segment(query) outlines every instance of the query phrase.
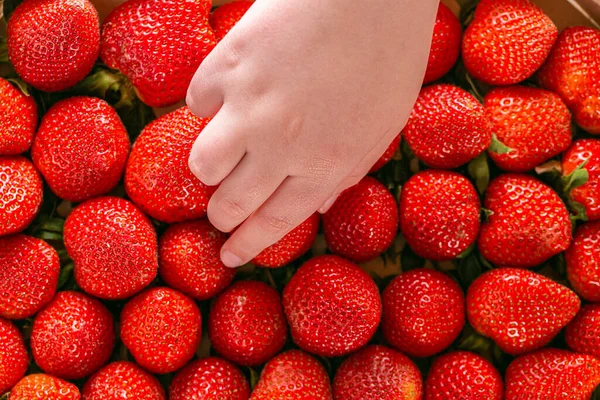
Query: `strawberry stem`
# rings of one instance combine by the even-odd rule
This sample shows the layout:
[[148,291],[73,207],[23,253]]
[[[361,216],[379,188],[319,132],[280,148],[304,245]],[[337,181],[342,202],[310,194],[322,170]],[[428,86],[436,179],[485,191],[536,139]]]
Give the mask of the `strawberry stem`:
[[487,156],[485,152],[483,152],[469,163],[468,168],[469,175],[475,180],[475,184],[479,193],[482,194],[484,193],[488,186],[490,181],[490,171]]
[[73,91],[77,93],[91,95],[102,98],[118,110],[125,108],[133,108],[137,99],[132,83],[124,75],[117,71],[111,70],[102,66],[96,66],[90,75],[74,87]]

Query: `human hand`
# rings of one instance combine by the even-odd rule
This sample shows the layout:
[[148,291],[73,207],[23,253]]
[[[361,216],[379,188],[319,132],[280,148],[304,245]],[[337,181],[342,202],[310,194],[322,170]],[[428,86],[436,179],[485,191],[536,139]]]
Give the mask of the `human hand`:
[[194,144],[189,163],[194,174],[206,185],[220,185],[208,204],[208,216],[212,224],[221,231],[230,232],[241,224],[222,248],[221,257],[226,266],[234,267],[246,263],[264,249],[277,241],[317,210],[324,212],[331,206],[340,192],[356,183],[365,175],[406,123],[422,83],[437,9],[437,1],[375,0],[368,2],[349,2],[345,0],[316,1],[310,4],[299,0],[258,0],[243,18],[204,61],[193,78],[186,100],[191,111],[201,117],[214,117]]

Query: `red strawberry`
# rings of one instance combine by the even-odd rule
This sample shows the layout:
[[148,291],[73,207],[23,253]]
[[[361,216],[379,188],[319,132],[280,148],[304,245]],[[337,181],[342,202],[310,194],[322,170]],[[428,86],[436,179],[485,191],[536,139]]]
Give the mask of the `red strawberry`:
[[58,282],[60,271],[59,257],[55,249],[42,240],[24,235],[18,234],[0,238],[0,317],[11,319],[24,319],[30,317],[36,313],[49,302],[55,294]]
[[38,123],[38,113],[37,106],[32,96],[24,94],[5,79],[0,78],[0,156],[9,155],[16,155],[25,152],[30,148]]
[[33,374],[25,377],[18,382],[10,393],[8,400],[80,400],[80,392],[76,385],[59,378],[44,374]]
[[458,284],[446,275],[438,271],[421,268],[404,273],[394,279],[387,287],[383,293],[383,307],[382,328],[385,339],[395,348],[413,357],[428,357],[445,349],[458,337],[465,324],[465,302],[464,295]]
[[91,377],[84,386],[82,400],[166,400],[165,392],[157,378],[143,370],[131,362],[120,361],[114,362],[104,367]]
[[115,110],[101,99],[88,97],[73,97],[55,104],[44,116],[32,147],[32,159],[54,193],[65,200],[79,202],[106,194],[115,188],[122,176],[130,147],[129,137]]
[[440,2],[437,14],[434,28],[432,41],[427,68],[425,73],[424,84],[429,83],[439,79],[448,73],[458,59],[461,45],[462,28],[458,19],[446,5]]
[[462,89],[455,86],[444,84],[425,86],[421,91],[406,126],[401,133],[417,158],[433,168],[452,169],[467,163],[485,150],[490,145],[492,137],[491,124],[486,115],[483,106],[469,93]]
[[422,257],[434,260],[449,260],[455,258],[468,249],[476,240],[480,226],[480,210],[481,206],[478,194],[470,181],[458,173],[439,170],[426,170],[411,177],[402,189],[400,201],[400,228],[407,242],[415,253]]
[[588,304],[583,306],[575,318],[570,322],[565,331],[565,339],[568,346],[574,351],[579,353],[588,354],[600,359],[600,304]]
[[19,232],[23,230],[33,221],[39,210],[42,202],[43,194],[43,185],[42,180],[38,172],[30,161],[21,156],[8,156],[4,157],[0,157],[0,236]]
[[267,363],[263,369],[259,380],[250,399],[255,400],[283,400],[287,399],[302,400],[333,400],[330,381],[326,371],[316,359],[299,350],[290,350],[276,356]]
[[98,14],[93,5],[88,0],[26,0],[15,9],[8,22],[7,33],[7,43],[9,58],[16,71],[25,81],[38,89],[49,92],[61,91],[74,85],[83,79],[91,70],[98,57],[100,48],[100,36]]
[[160,267],[159,271],[162,278],[168,285],[198,300],[206,300],[215,296],[230,285],[236,273],[235,269],[227,268],[220,260],[220,249],[228,237],[216,229],[206,220],[191,221],[170,226],[160,239],[159,252]]
[[209,21],[216,37],[217,41],[221,41],[230,30],[237,24],[252,5],[254,1],[248,1],[242,0],[240,1],[235,1],[218,7],[210,16]]
[[302,349],[322,356],[331,357],[345,355],[362,347],[373,337],[381,318],[381,299],[376,285],[367,273],[351,262],[335,255],[325,255],[310,259],[300,267],[285,288],[283,294],[283,304],[285,313],[291,328],[291,333],[295,343]]
[[574,290],[583,298],[589,301],[596,302],[600,301],[600,221],[584,224],[577,229],[573,243],[565,253],[566,268],[567,276]]
[[542,263],[551,257],[567,249],[572,241],[571,224],[567,209],[559,197],[551,188],[530,176],[518,174],[504,174],[493,180],[488,187],[485,195],[484,208],[490,211],[488,220],[482,224],[478,244],[480,252],[486,259],[499,266],[508,267],[532,267]]
[[126,304],[121,314],[120,336],[122,341],[129,350],[138,364],[153,373],[160,374],[169,373],[181,368],[192,359],[200,342],[202,333],[202,320],[200,312],[194,301],[181,293],[167,287],[153,287],[137,295]]
[[569,194],[572,200],[581,204],[585,207],[586,215],[589,221],[593,221],[600,220],[600,140],[588,139],[583,139],[575,141],[563,154],[562,161],[563,176],[566,176],[572,173],[583,163],[588,160],[585,168],[588,172],[589,177],[587,182],[581,186],[572,189]]
[[473,20],[467,28],[463,36],[462,51],[463,62],[471,75],[477,79],[492,85],[508,85],[520,82],[530,77],[542,64],[548,56],[558,34],[557,28],[545,13],[529,0],[481,0],[476,8]]
[[169,400],[219,400],[223,399],[232,400],[247,400],[250,396],[250,388],[244,376],[239,369],[232,364],[222,359],[215,357],[210,357],[203,359],[194,361],[181,370],[174,378],[169,388]]
[[85,292],[103,299],[125,299],[137,293],[149,285],[156,276],[158,268],[157,243],[156,233],[153,226],[146,216],[127,200],[114,197],[102,197],[87,201],[74,209],[65,222],[64,231],[65,246],[75,265],[74,272],[77,283]]
[[398,227],[398,210],[395,198],[383,184],[371,177],[365,177],[357,184],[345,190],[337,199],[331,208],[323,216],[323,227],[326,241],[329,248],[335,253],[357,262],[364,262],[374,259],[388,249],[395,239]]
[[398,150],[401,140],[401,136],[399,133],[391,143],[385,151],[377,161],[371,168],[368,173],[374,173],[378,171],[390,161],[391,161],[394,156]]
[[34,358],[38,366],[47,373],[66,379],[78,379],[88,376],[96,371],[107,362],[112,352],[115,342],[114,324],[112,315],[101,302],[82,293],[70,291],[62,291],[57,294],[47,307],[37,314],[34,320],[31,338],[31,346]]
[[211,0],[187,0],[183,1],[167,0],[128,0],[113,10],[103,23],[101,58],[110,68],[119,70],[130,79],[142,100],[147,104],[154,107],[164,107],[172,105],[184,99],[190,82],[199,65],[215,46],[216,40],[208,21],[211,5]]
[[196,118],[186,106],[163,116],[147,125],[134,144],[126,167],[125,180],[125,188],[128,196],[145,212],[155,219],[170,223],[196,219],[206,216],[208,202],[215,188],[205,186],[193,175],[188,166],[188,159],[193,143],[206,125],[209,119]]
[[425,382],[425,400],[472,399],[503,400],[504,387],[501,375],[491,363],[477,354],[465,351],[457,351],[442,355],[433,361]]
[[20,331],[11,321],[0,318],[0,397],[14,386],[25,374],[28,368],[29,360],[23,337]]
[[212,346],[221,355],[237,364],[254,366],[262,364],[269,360],[283,348],[287,337],[287,325],[280,298],[279,293],[265,283],[254,281],[238,281],[217,297],[211,308],[209,319],[209,334]]
[[577,124],[590,133],[600,134],[600,30],[584,27],[571,27],[563,30],[560,35],[549,56],[547,61],[538,73],[538,79],[541,86],[555,92],[561,96],[573,114]]
[[540,348],[548,344],[561,329],[566,326],[577,313],[580,307],[580,301],[576,294],[569,289],[541,275],[524,269],[500,268],[485,273],[477,278],[468,289],[466,300],[468,320],[479,333],[494,340],[503,351],[510,354],[520,354]]
[[567,149],[571,142],[571,116],[569,111],[558,95],[542,89],[523,86],[513,86],[502,88],[495,88],[486,95],[484,103],[486,111],[492,122],[494,132],[500,142],[512,149],[507,153],[501,154],[489,148],[489,155],[502,170],[517,172],[525,172],[532,169]]
[[415,400],[423,399],[423,384],[421,374],[416,365],[407,357],[401,353],[383,346],[373,345],[364,348],[346,359],[338,369],[333,384],[334,400],[398,399]]
[[506,372],[506,387],[505,400],[549,399],[588,400],[596,387],[600,382],[600,361],[593,357],[574,353],[564,350],[548,348],[520,356],[511,363]]

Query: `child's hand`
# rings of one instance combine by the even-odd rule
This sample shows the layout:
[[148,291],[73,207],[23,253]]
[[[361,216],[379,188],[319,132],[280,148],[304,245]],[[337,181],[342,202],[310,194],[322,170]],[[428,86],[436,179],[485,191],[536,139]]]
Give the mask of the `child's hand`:
[[242,224],[223,247],[221,255],[224,263],[231,267],[242,265],[279,239],[317,210],[324,212],[344,189],[356,183],[364,176],[405,124],[419,91],[424,74],[437,8],[437,0],[382,0],[360,1],[336,0],[258,0],[238,24],[202,64],[191,83],[187,98],[190,109],[202,118],[216,115],[196,141],[190,159],[190,168],[201,181],[209,185],[221,184],[208,205],[208,217],[216,228],[228,232]]

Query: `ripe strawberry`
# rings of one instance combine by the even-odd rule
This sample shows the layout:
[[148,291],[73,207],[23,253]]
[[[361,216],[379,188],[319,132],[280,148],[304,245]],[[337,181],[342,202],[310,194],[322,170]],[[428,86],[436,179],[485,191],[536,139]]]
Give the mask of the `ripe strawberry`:
[[28,368],[29,360],[23,337],[20,331],[11,321],[0,318],[0,397],[14,386],[25,374]]
[[466,300],[468,320],[479,333],[494,340],[503,351],[514,355],[532,351],[547,345],[562,328],[566,326],[577,313],[580,307],[580,301],[576,294],[566,287],[536,273],[524,269],[508,268],[500,268],[485,273],[477,278],[468,289]]
[[321,356],[331,357],[344,355],[363,347],[371,338],[375,332],[380,321],[382,304],[378,289],[369,275],[358,266],[340,257],[332,255],[325,255],[310,259],[300,267],[285,288],[283,294],[283,305],[294,342],[302,349]]
[[433,361],[425,382],[425,400],[472,399],[503,400],[504,387],[501,375],[491,363],[477,354],[465,351],[457,351],[442,355]]
[[400,228],[407,242],[415,253],[422,257],[434,260],[449,260],[455,258],[468,249],[476,240],[480,226],[480,210],[481,206],[478,194],[470,181],[458,173],[440,170],[426,170],[411,177],[402,189],[400,201]]
[[463,62],[471,75],[477,79],[492,85],[508,85],[520,82],[532,76],[547,58],[558,35],[558,30],[549,17],[538,7],[529,0],[481,0],[475,11],[473,20],[467,28],[463,36],[462,51]]
[[591,133],[600,134],[600,66],[600,31],[595,29],[580,26],[567,28],[562,31],[546,62],[537,75],[540,85],[559,94],[563,99],[573,114],[576,123],[584,129]]
[[76,385],[59,378],[44,374],[33,374],[25,377],[17,383],[10,393],[8,400],[80,400],[80,392]]
[[412,150],[415,156],[432,168],[452,169],[467,163],[490,146],[492,137],[491,124],[485,113],[483,106],[469,93],[462,89],[455,86],[444,84],[425,86],[421,91],[406,126],[402,132],[404,138]]
[[50,301],[55,294],[58,282],[60,271],[59,257],[55,249],[42,240],[21,234],[18,234],[0,238],[0,317],[11,319],[24,319],[30,317],[36,313]]
[[240,1],[235,1],[218,7],[210,16],[209,21],[216,37],[217,41],[221,41],[230,30],[237,24],[252,5],[254,1],[248,1],[242,0]]
[[509,153],[501,154],[492,149],[488,151],[490,156],[500,168],[506,171],[525,172],[532,169],[567,149],[571,142],[571,116],[569,111],[558,95],[546,90],[524,86],[510,86],[512,87],[495,88],[486,95],[484,101],[484,106],[487,113],[492,122],[494,132],[500,142],[512,149]]
[[172,0],[129,0],[114,9],[105,20],[102,27],[102,41],[101,58],[110,68],[118,70],[128,77],[142,100],[147,104],[154,107],[164,107],[172,105],[184,99],[190,82],[199,65],[215,46],[216,39],[208,22],[211,5],[211,0],[185,0],[184,2]]
[[398,210],[395,198],[383,184],[371,177],[365,177],[357,184],[345,190],[338,198],[330,209],[323,216],[323,228],[327,245],[333,252],[356,262],[364,262],[374,259],[388,249],[395,239],[398,227]]
[[263,369],[260,378],[249,400],[282,400],[286,399],[303,400],[333,400],[330,381],[326,371],[318,360],[303,352],[298,350],[290,350],[276,356],[267,363]]
[[32,159],[54,193],[65,200],[79,202],[106,194],[115,188],[122,176],[130,147],[129,137],[115,110],[101,99],[88,97],[72,97],[55,104],[44,116],[32,147]]
[[38,89],[49,92],[61,91],[74,85],[80,81],[91,71],[100,51],[100,35],[98,13],[92,4],[86,0],[26,0],[15,9],[8,22],[7,31],[7,43],[9,58],[16,71],[25,81]]
[[509,366],[505,375],[506,387],[505,400],[553,399],[588,400],[596,387],[600,382],[600,362],[595,357],[573,353],[565,350],[547,348],[516,358]]
[[567,326],[565,330],[565,339],[568,346],[574,351],[578,353],[588,354],[600,359],[600,304],[587,304],[581,308],[579,312],[573,320]]
[[462,28],[458,19],[446,5],[440,2],[436,18],[429,58],[424,80],[424,84],[432,82],[441,78],[449,72],[458,59],[461,45]]
[[383,303],[382,329],[385,338],[390,345],[410,356],[417,357],[427,357],[445,350],[458,336],[465,325],[465,302],[464,295],[458,284],[446,275],[438,271],[421,268],[403,273],[394,279],[387,287],[382,295]]
[[216,351],[224,357],[240,365],[256,366],[264,363],[270,359],[282,349],[287,339],[287,325],[280,298],[279,293],[265,283],[254,281],[238,281],[217,297],[211,308],[209,319],[209,335],[212,345]]
[[125,188],[128,196],[145,212],[154,218],[167,223],[179,222],[201,218],[206,215],[208,202],[215,188],[205,186],[193,175],[188,166],[188,159],[193,143],[206,125],[209,119],[196,118],[186,106],[163,116],[146,126],[134,144],[126,167],[125,178]]
[[596,302],[600,301],[600,227],[600,221],[583,224],[577,229],[573,243],[565,253],[566,268],[567,276],[574,290],[583,298],[589,301]]
[[551,257],[567,249],[572,240],[571,223],[567,209],[559,197],[551,188],[532,177],[520,174],[504,174],[493,180],[488,187],[485,195],[484,208],[489,210],[489,218],[482,225],[478,242],[480,252],[488,260],[498,266],[507,267],[532,267],[542,263]]
[[133,363],[122,361],[114,362],[104,367],[95,374],[88,380],[83,388],[83,393],[82,400],[166,400],[165,392],[157,378],[143,370]]
[[79,379],[87,376],[95,372],[108,361],[115,344],[114,322],[112,315],[104,305],[97,300],[82,293],[70,291],[63,291],[58,293],[50,303],[40,312],[35,316],[31,337],[31,346],[34,358],[38,366],[47,373],[66,379]]
[[576,140],[563,154],[562,161],[563,176],[571,175],[581,164],[588,160],[585,168],[588,172],[589,177],[587,182],[581,186],[572,189],[569,194],[572,200],[581,204],[585,207],[586,215],[589,221],[593,221],[600,220],[600,140],[588,139]]
[[174,378],[169,388],[169,400],[219,400],[223,399],[232,400],[247,400],[250,396],[250,389],[249,385],[241,371],[231,363],[222,359],[215,357],[210,357],[203,359],[194,361],[182,369]]
[[416,365],[407,357],[401,353],[383,346],[372,345],[364,348],[346,359],[338,369],[334,379],[333,385],[334,399],[339,400],[396,399],[418,400],[423,398],[423,384],[421,374]]
[[127,200],[114,197],[102,197],[87,201],[74,209],[65,222],[64,231],[64,242],[68,253],[74,261],[74,274],[78,285],[87,293],[103,299],[125,299],[137,293],[149,285],[156,276],[158,268],[157,243],[156,233],[153,226],[146,216]]
[[30,161],[21,156],[6,156],[0,158],[0,236],[6,235],[19,232],[23,230],[33,221],[39,210],[42,202],[43,194],[43,182],[38,172]]
[[369,171],[369,173],[375,173],[388,163],[395,155],[400,145],[401,139],[400,133],[390,144],[386,150],[372,167]]
[[169,373],[181,368],[192,359],[200,342],[202,333],[202,320],[200,312],[193,300],[175,290],[164,287],[153,287],[137,295],[126,304],[121,314],[120,336],[122,341],[129,350],[139,365],[153,373],[161,374]]
[[5,79],[0,78],[0,156],[9,155],[17,155],[26,151],[29,149],[33,140],[38,123],[38,113],[37,106],[32,96],[24,94]]

